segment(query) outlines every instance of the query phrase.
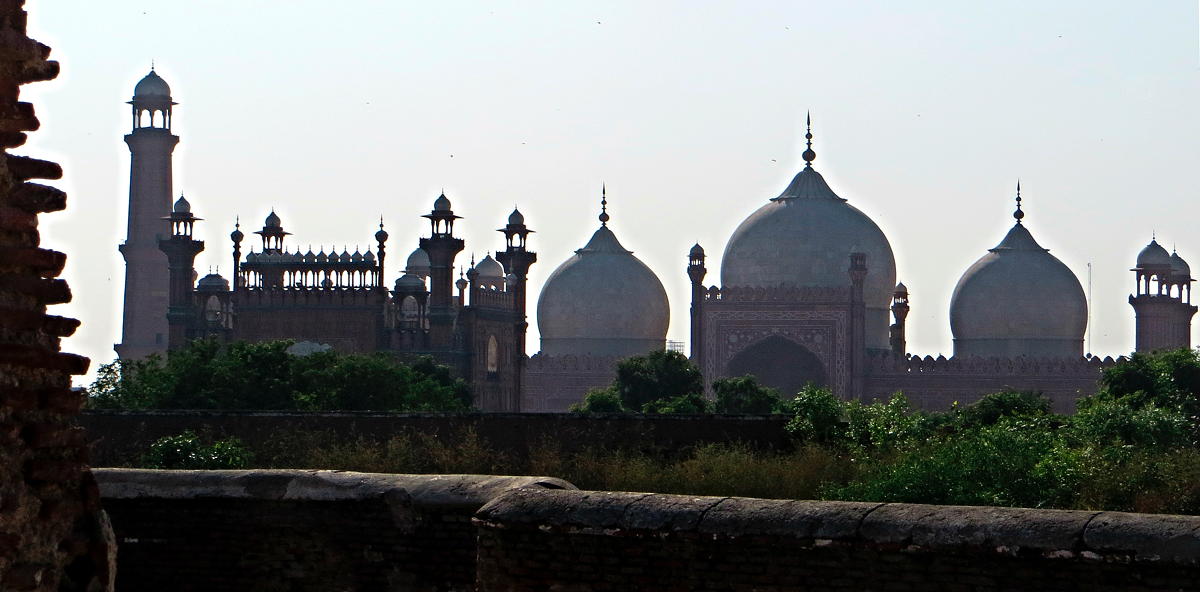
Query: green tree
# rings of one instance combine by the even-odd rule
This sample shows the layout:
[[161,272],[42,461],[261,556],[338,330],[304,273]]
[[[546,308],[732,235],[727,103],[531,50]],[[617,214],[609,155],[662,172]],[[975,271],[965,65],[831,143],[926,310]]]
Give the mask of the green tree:
[[460,411],[470,409],[470,392],[465,382],[452,376],[447,368],[426,357],[404,364],[385,354],[343,354],[328,350],[298,357],[287,352],[290,341],[254,343],[237,342],[224,347],[213,341],[195,341],[185,348],[170,351],[165,359],[156,355],[140,361],[119,361],[102,366],[91,388],[90,406],[97,408],[156,409],[365,410],[410,411]]
[[719,413],[738,414],[766,414],[779,412],[781,408],[781,402],[778,390],[760,385],[752,374],[746,376],[721,378],[713,381],[712,385],[716,398],[715,411]]
[[612,386],[619,397],[625,410],[641,410],[650,402],[660,399],[671,399],[686,395],[703,393],[703,382],[700,370],[681,353],[673,351],[659,350],[645,355],[628,358],[618,363],[616,376]]
[[713,405],[699,392],[680,395],[675,397],[659,399],[646,403],[641,412],[648,414],[691,414],[710,413]]
[[844,412],[844,403],[835,396],[829,388],[809,384],[802,388],[792,400],[787,403],[786,410],[792,416],[785,428],[793,436],[805,442],[824,443],[832,443],[845,437],[842,423]]

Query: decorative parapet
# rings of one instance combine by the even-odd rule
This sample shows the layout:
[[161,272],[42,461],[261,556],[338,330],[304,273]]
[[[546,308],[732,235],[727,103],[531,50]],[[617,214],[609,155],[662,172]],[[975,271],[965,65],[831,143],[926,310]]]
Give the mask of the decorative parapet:
[[471,292],[470,305],[473,307],[478,307],[508,310],[515,309],[514,292],[492,287],[478,286]]
[[704,296],[705,302],[748,302],[834,304],[842,304],[849,301],[851,294],[849,286],[843,288],[831,287],[789,287],[785,286],[765,287],[727,286],[719,289],[715,284],[707,289]]
[[866,358],[865,369],[868,376],[894,375],[971,375],[1035,377],[1042,376],[1099,376],[1100,371],[1126,359],[1123,355],[1115,359],[1110,356],[1102,359],[1098,357],[1071,359],[1067,358],[1031,358],[1027,357],[1007,358],[958,357],[899,355],[890,352],[870,353]]

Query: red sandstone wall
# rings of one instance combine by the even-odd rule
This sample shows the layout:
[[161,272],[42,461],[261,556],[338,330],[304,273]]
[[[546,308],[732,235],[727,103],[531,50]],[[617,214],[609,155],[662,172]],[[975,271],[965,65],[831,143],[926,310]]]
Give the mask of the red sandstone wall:
[[20,84],[57,77],[58,62],[48,61],[49,48],[26,37],[26,18],[22,0],[0,0],[0,145],[4,150],[0,155],[0,587],[4,590],[101,590],[109,588],[111,551],[96,488],[87,467],[86,436],[72,424],[85,396],[71,389],[70,375],[86,372],[88,359],[60,352],[60,338],[73,334],[79,321],[45,314],[49,305],[70,301],[71,293],[65,282],[57,278],[67,259],[62,253],[39,248],[38,214],[64,209],[66,196],[57,189],[27,181],[33,178],[60,179],[62,169],[54,163],[8,154],[8,150],[23,145],[27,132],[40,127],[31,104],[18,101]]

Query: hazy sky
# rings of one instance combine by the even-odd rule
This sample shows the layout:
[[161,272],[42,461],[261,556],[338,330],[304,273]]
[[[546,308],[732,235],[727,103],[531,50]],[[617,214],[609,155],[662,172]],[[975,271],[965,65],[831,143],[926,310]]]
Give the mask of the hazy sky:
[[[236,214],[254,231],[273,206],[299,247],[368,245],[382,213],[390,233],[389,284],[427,226],[422,218],[443,186],[462,220],[456,228],[468,245],[459,262],[504,245],[498,229],[515,203],[525,213],[540,260],[531,270],[531,311],[543,280],[595,231],[600,185],[607,183],[614,232],[661,277],[672,302],[671,339],[688,339],[687,249],[698,240],[710,254],[708,283],[718,283],[720,254],[735,225],[784,187],[802,165],[804,112],[812,110],[818,168],[838,193],[876,220],[895,250],[899,277],[911,289],[910,352],[951,355],[948,302],[961,272],[1000,240],[1011,223],[1013,185],[1021,178],[1030,232],[1088,284],[1088,262],[1093,264],[1092,352],[1116,355],[1133,349],[1132,262],[1154,230],[1163,244],[1200,266],[1196,170],[1200,148],[1200,48],[1196,2],[819,2],[462,2],[206,0],[30,0],[30,35],[52,46],[63,67],[59,80],[26,87],[44,125],[19,152],[62,162],[69,209],[43,218],[43,244],[70,254],[66,273],[76,300],[55,310],[85,322],[64,348],[106,363],[119,339],[123,264],[116,247],[125,235],[129,155],[121,136],[129,131],[131,90],[154,62],[176,99],[175,191],[185,193],[203,222],[196,233],[208,243],[196,266],[230,271],[229,234]],[[539,349],[535,320],[531,319],[530,354]]]

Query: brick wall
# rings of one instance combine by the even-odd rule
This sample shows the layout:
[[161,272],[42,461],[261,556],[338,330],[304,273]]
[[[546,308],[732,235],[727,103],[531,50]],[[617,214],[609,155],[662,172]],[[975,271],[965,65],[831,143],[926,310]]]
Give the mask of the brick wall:
[[789,501],[604,492],[527,490],[508,493],[483,507],[475,518],[479,530],[478,591],[536,590],[873,590],[918,591],[1033,590],[1200,590],[1200,517],[1143,515],[1122,513],[838,502]]
[[0,0],[0,590],[103,590],[109,588],[112,546],[93,480],[87,470],[86,439],[73,422],[85,397],[71,388],[70,375],[86,372],[88,359],[60,352],[60,339],[74,333],[79,321],[47,314],[47,306],[71,301],[71,293],[65,281],[57,278],[66,263],[66,255],[39,247],[38,214],[65,209],[66,196],[60,190],[28,180],[61,178],[62,169],[54,163],[8,153],[26,142],[26,132],[39,129],[32,105],[18,100],[21,84],[52,79],[59,73],[58,63],[47,59],[51,49],[27,37],[24,0]]
[[574,488],[569,483],[553,478],[442,475],[438,476],[382,475],[325,471],[164,471],[97,469],[96,477],[119,544],[117,587],[123,592],[152,591],[252,591],[471,590],[475,576],[475,531],[470,518],[481,505],[505,492],[522,487]]

